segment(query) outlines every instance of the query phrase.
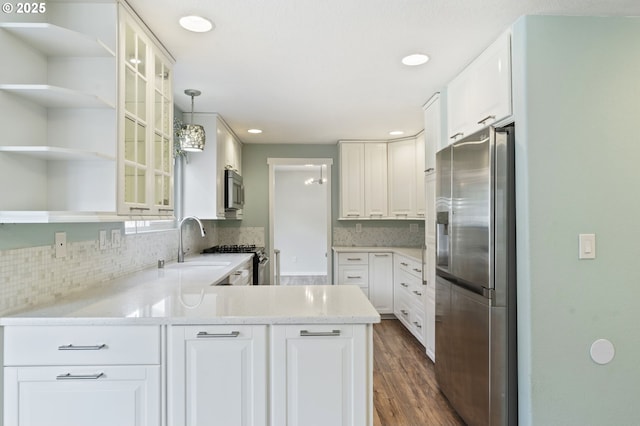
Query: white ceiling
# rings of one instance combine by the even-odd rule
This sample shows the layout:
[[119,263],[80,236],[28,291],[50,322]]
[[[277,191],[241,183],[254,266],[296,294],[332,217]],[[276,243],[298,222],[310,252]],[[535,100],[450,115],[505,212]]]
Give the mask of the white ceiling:
[[[199,89],[203,94],[195,99],[195,111],[218,112],[244,143],[333,143],[341,139],[389,139],[389,130],[402,130],[409,136],[423,129],[422,105],[521,15],[532,14],[640,16],[640,0],[127,0],[177,60],[174,70],[174,100],[180,109],[190,111],[190,98],[183,93],[185,89]],[[214,21],[215,29],[205,35],[184,31],[177,23],[180,16],[198,14]],[[411,68],[401,65],[400,58],[414,52],[428,53],[432,59],[425,65]],[[247,130],[254,127],[264,130],[260,135],[247,134]]]

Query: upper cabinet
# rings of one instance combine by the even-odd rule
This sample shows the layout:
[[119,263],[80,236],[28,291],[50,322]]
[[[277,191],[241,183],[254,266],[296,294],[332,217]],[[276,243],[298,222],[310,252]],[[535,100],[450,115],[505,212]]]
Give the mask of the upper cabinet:
[[172,61],[167,53],[153,39],[140,22],[122,6],[120,6],[120,48],[121,56],[119,64],[120,85],[119,126],[118,214],[133,215],[173,216],[173,125],[172,76]]
[[[206,140],[204,151],[195,153],[189,153],[184,168],[184,216],[196,216],[202,219],[240,219],[243,211],[226,212],[224,204],[224,171],[228,169],[241,173],[241,150],[242,144],[220,116],[215,113],[193,113],[193,123],[201,125],[205,128]],[[191,112],[184,114],[183,122],[191,122]]]
[[450,143],[511,115],[512,111],[511,86],[511,41],[510,32],[506,31],[476,59],[455,78],[447,87],[448,138]]
[[424,217],[424,183],[423,179],[424,159],[424,138],[421,134],[414,138],[390,141],[339,141],[340,157],[340,219],[419,219]]
[[146,27],[132,18],[133,12],[117,1],[44,2],[43,14],[8,14],[0,24],[0,57],[11,58],[11,67],[0,67],[0,124],[4,133],[0,141],[0,185],[3,195],[0,205],[0,223],[111,221],[123,220],[130,216],[163,215],[172,216],[173,190],[171,63],[166,52],[161,53]]

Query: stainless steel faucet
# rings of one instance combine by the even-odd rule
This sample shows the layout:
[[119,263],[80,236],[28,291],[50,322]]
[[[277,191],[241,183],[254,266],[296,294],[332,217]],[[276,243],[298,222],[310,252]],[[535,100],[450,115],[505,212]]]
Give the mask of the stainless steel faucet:
[[182,231],[184,223],[189,220],[193,220],[197,222],[200,228],[201,236],[204,238],[206,234],[204,227],[200,219],[194,216],[189,216],[182,219],[179,224],[178,229],[179,227],[179,239],[178,258],[177,263],[184,263],[184,257],[185,253],[183,249],[183,244]]

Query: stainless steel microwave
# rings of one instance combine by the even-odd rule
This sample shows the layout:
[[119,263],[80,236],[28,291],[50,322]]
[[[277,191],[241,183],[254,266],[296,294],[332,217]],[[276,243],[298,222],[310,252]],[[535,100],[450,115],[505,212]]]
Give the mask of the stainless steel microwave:
[[232,170],[225,170],[225,192],[224,196],[225,210],[233,211],[242,209],[244,204],[244,188],[242,176]]

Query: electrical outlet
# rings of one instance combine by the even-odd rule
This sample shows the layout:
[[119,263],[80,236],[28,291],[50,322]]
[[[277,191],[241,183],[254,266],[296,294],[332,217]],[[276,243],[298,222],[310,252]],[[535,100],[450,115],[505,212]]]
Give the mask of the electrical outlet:
[[106,230],[100,230],[99,233],[99,249],[102,250],[106,249],[107,245],[107,235]]
[[62,258],[66,257],[67,253],[67,249],[66,232],[55,232],[55,258]]
[[120,229],[113,229],[111,232],[111,244],[112,248],[119,248],[121,244],[121,234]]

